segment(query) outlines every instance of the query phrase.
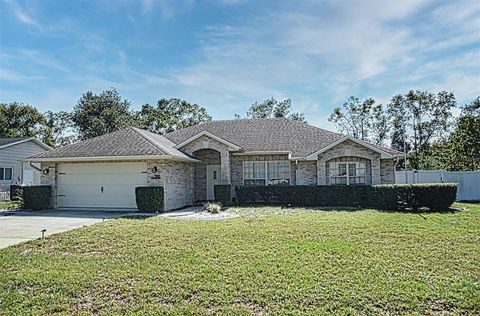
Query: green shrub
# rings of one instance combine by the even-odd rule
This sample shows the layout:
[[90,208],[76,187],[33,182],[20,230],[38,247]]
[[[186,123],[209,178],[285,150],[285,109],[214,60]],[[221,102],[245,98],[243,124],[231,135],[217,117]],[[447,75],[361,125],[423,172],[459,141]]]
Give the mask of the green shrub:
[[13,201],[20,200],[22,195],[22,186],[18,185],[11,185],[10,188],[10,200]]
[[337,206],[360,207],[369,207],[386,210],[406,209],[415,211],[424,208],[436,211],[446,210],[455,201],[456,193],[456,184],[399,184],[395,185],[384,185],[334,186],[325,185],[315,186],[235,186],[236,197],[239,204],[252,204],[256,203],[304,206]]
[[214,193],[215,201],[217,201],[224,205],[226,205],[230,204],[231,198],[231,185],[214,185]]
[[366,206],[368,201],[366,193],[368,186],[318,186],[312,185],[310,186],[239,186],[235,188],[237,200],[240,204],[260,203],[267,204],[277,204],[286,205],[288,204],[302,206]]
[[26,186],[22,187],[21,192],[22,192],[20,201],[21,200],[23,204],[22,207],[24,209],[39,210],[46,209],[50,208],[51,202],[51,196],[52,190],[51,186],[47,185],[42,185],[38,186]]
[[137,207],[139,211],[148,212],[162,211],[164,208],[164,191],[163,187],[136,187],[135,189],[136,201]]
[[427,208],[433,211],[443,211],[448,209],[452,205],[456,198],[457,185],[453,183],[445,183],[441,184],[402,184],[396,185],[398,192],[398,200],[397,200],[399,208],[403,208],[417,211],[423,208]]

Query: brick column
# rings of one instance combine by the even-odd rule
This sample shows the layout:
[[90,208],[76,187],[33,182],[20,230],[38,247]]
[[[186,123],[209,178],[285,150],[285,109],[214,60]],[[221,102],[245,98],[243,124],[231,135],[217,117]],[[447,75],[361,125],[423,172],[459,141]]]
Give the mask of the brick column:
[[326,185],[326,164],[325,160],[321,155],[317,160],[317,184],[320,185]]
[[41,163],[41,170],[49,169],[49,173],[45,175],[42,170],[41,179],[40,181],[41,185],[50,185],[52,189],[51,194],[51,200],[50,207],[52,208],[56,208],[57,204],[57,164],[53,163]]
[[231,183],[230,170],[230,154],[228,150],[224,151],[221,151],[220,155],[221,169],[221,179],[224,184],[229,184]]
[[379,155],[372,159],[371,159],[372,179],[372,183],[373,185],[377,184],[381,184],[381,172],[380,157]]

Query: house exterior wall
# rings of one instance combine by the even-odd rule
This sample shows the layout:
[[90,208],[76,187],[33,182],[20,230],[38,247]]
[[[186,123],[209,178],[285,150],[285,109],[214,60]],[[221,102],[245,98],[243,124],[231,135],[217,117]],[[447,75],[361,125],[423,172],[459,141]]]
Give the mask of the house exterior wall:
[[32,155],[42,152],[47,150],[33,141],[28,141],[19,144],[6,147],[0,149],[0,167],[13,168],[13,175],[11,181],[0,181],[0,192],[5,191],[9,191],[10,185],[15,184],[22,185],[23,175],[23,170],[32,170],[34,175],[33,182],[34,185],[40,183],[40,173],[36,170],[30,166],[28,162],[20,162],[19,160]]
[[40,184],[43,185],[49,185],[52,187],[52,191],[50,207],[52,208],[56,208],[57,202],[57,164],[52,162],[51,163],[47,162],[42,162],[41,165],[41,169],[44,170],[48,169],[49,170],[48,174],[41,173]]
[[207,170],[207,165],[221,165],[221,156],[219,152],[215,150],[211,149],[203,149],[195,152],[193,154],[195,158],[201,161],[200,163],[196,163],[193,167],[194,169],[194,195],[195,201],[203,201],[207,199],[206,193],[207,187]]
[[[288,154],[252,155],[235,154],[229,151],[230,148],[226,145],[206,136],[204,136],[183,147],[182,151],[193,156],[198,159],[199,163],[180,162],[167,160],[153,160],[147,161],[147,169],[145,173],[148,185],[164,187],[164,210],[175,209],[190,205],[197,201],[206,199],[206,165],[221,165],[223,183],[231,183],[232,187],[236,185],[243,185],[243,161],[277,161],[288,160]],[[291,161],[290,184],[295,185],[328,185],[328,160],[337,159],[365,159],[367,163],[367,184],[394,183],[394,159],[381,159],[380,154],[370,149],[351,141],[346,141],[317,156],[317,161]],[[42,169],[50,169],[48,174],[41,174],[41,184],[52,185],[52,207],[56,207],[57,181],[58,163],[41,163]],[[153,167],[157,167],[157,172],[153,173]]]
[[326,184],[329,185],[331,184],[330,177],[329,178],[330,173],[329,162],[334,161],[334,160],[340,162],[361,162],[365,163],[365,184],[367,185],[371,185],[372,183],[372,173],[371,162],[369,159],[356,157],[348,156],[342,156],[344,157],[340,157],[329,160],[326,163]]
[[349,140],[348,140],[318,155],[317,166],[317,184],[322,185],[328,184],[327,177],[327,162],[332,159],[339,158],[347,156],[352,157],[364,158],[370,161],[371,179],[371,184],[381,184],[380,159],[381,155],[374,151],[361,145]]
[[[180,162],[165,160],[160,160],[156,161],[147,161],[147,170],[144,172],[147,179],[147,184],[153,186],[162,186],[164,189],[164,210],[170,210],[188,206],[193,204],[193,167],[191,163],[185,162]],[[57,206],[57,195],[58,163],[41,163],[42,170],[49,168],[49,174],[41,174],[41,185],[50,185],[52,188],[52,196],[51,207],[54,208]],[[157,172],[153,174],[153,167],[157,166]],[[103,161],[97,163],[105,163]]]
[[[232,177],[231,180],[231,184],[235,186],[236,185],[243,185],[243,161],[271,161],[288,160],[288,154],[277,154],[275,155],[232,155],[230,161],[231,161],[230,172]],[[295,169],[294,162],[292,162],[291,167],[290,180],[291,184],[295,184]]]
[[185,153],[193,156],[195,152],[204,149],[212,149],[217,151],[220,153],[221,177],[223,184],[230,184],[231,180],[230,169],[230,147],[210,137],[204,135],[180,148],[181,151]]
[[381,183],[384,184],[394,184],[395,182],[395,171],[394,160],[392,159],[381,159],[380,163],[381,169],[380,171],[381,175]]
[[296,180],[297,185],[316,185],[317,183],[317,161],[299,161],[297,167],[297,182]]
[[[163,160],[158,161],[148,161],[147,166],[147,183],[152,186],[163,186],[164,190],[164,210],[168,211],[173,209],[177,209],[186,206],[193,205],[193,201],[194,195],[193,191],[194,187],[193,180],[193,168],[192,163]],[[157,169],[157,173],[153,173],[153,169],[156,165]]]

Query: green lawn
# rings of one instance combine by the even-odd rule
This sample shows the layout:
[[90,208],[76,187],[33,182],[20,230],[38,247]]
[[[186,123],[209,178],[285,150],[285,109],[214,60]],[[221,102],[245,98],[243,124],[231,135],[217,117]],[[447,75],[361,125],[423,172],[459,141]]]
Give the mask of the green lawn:
[[[451,213],[413,214],[380,212],[371,210],[349,211],[317,211],[297,209],[287,214],[267,214],[285,211],[278,208],[242,209],[242,217],[218,222],[178,221],[155,217],[144,219],[118,219],[52,236],[42,241],[35,241],[0,250],[0,314],[150,314],[200,315],[211,314],[237,315],[262,314],[336,314],[480,314],[480,204],[456,204],[465,207],[467,211]],[[268,213],[260,217],[255,213]]]

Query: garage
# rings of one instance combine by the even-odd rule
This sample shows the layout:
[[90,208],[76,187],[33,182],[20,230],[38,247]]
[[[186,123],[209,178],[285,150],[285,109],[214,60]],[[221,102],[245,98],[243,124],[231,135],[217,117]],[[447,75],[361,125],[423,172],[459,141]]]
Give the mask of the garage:
[[135,187],[147,185],[147,167],[146,162],[97,162],[95,163],[59,163],[57,177],[57,208],[118,208],[125,209],[129,208],[136,209],[135,192]]
[[164,190],[164,210],[176,209],[193,203],[193,164],[200,162],[175,148],[175,144],[163,136],[133,127],[124,129],[30,156],[25,158],[25,162],[39,164],[41,173],[41,184],[52,187],[52,195],[49,203],[52,208],[63,210],[77,210],[81,209],[94,210],[137,210],[135,188],[141,186],[162,186]]

